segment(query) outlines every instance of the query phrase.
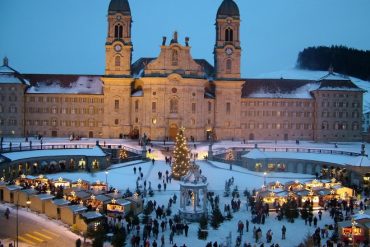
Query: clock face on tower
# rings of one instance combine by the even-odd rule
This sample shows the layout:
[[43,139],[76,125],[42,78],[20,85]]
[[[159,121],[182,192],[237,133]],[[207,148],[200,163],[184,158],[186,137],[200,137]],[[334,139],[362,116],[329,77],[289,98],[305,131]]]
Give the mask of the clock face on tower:
[[227,48],[225,51],[227,55],[231,55],[233,52],[234,51],[230,48]]
[[119,45],[115,45],[114,50],[115,48],[116,53],[117,52],[121,51],[122,47]]

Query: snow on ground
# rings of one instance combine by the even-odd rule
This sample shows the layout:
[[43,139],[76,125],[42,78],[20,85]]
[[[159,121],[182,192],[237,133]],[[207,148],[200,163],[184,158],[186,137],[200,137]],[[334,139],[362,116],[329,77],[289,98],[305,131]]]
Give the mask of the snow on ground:
[[[30,211],[29,211],[25,208],[19,207],[18,211],[18,215],[29,219],[35,222],[39,222],[41,224],[46,228],[54,230],[52,231],[62,236],[68,237],[70,239],[77,239],[82,237],[70,231],[70,227],[66,225],[60,221],[56,220],[49,219],[48,217],[42,214],[36,214]],[[10,210],[10,214],[15,215],[16,213],[16,208],[11,204],[0,204],[0,210],[4,211],[7,208],[11,209]],[[19,246],[21,247],[25,247],[30,245],[26,244],[21,241],[19,241]],[[14,240],[4,240],[3,243],[11,242]],[[22,224],[22,222],[19,223]]]
[[[142,163],[135,165],[131,161],[131,165],[110,170],[108,176],[108,182],[110,186],[124,190],[129,187],[132,192],[135,188],[137,175],[134,174],[133,167],[141,167],[144,175],[144,180],[150,181],[155,193],[154,197],[149,197],[145,200],[156,200],[158,204],[167,206],[169,199],[175,192],[179,198],[179,182],[173,180],[167,187],[167,191],[163,191],[159,192],[156,186],[163,181],[158,179],[158,172],[161,171],[164,175],[166,170],[170,171],[170,167],[163,161],[156,161],[154,166],[149,162]],[[262,187],[264,179],[262,173],[253,172],[241,167],[233,166],[233,170],[229,170],[229,165],[218,162],[214,162],[198,161],[203,174],[208,178],[209,190],[221,196],[221,211],[226,203],[230,203],[232,197],[223,197],[224,186],[227,179],[234,177],[234,185],[238,186],[241,195],[244,189],[246,188],[250,189]],[[273,242],[278,243],[282,246],[296,246],[303,239],[307,232],[313,232],[314,228],[304,226],[304,221],[299,219],[293,224],[284,221],[280,222],[275,219],[274,212],[267,220],[265,225],[260,225],[264,236],[269,228],[274,232]],[[234,214],[234,218],[230,221],[225,221],[221,226],[219,230],[214,230],[209,227],[209,236],[207,241],[213,241],[224,242],[230,231],[234,242],[236,237],[237,222],[241,219],[244,223],[246,219],[251,220],[250,212],[247,212],[245,205],[245,197],[241,196],[242,203],[242,207],[241,211]],[[182,235],[175,236],[175,243],[179,245],[184,243],[188,246],[205,246],[207,242],[197,239],[198,223],[191,223],[188,238]],[[61,177],[76,180],[79,178],[93,182],[97,180],[105,181],[105,173],[103,171],[92,174],[84,172],[76,173],[63,173],[47,175],[50,178],[56,178]],[[313,177],[311,175],[291,173],[270,173],[266,179],[267,183],[274,181],[284,182],[299,179],[308,179]],[[287,240],[280,240],[282,223],[287,226]],[[173,214],[178,212],[179,201],[172,208]],[[247,235],[247,240],[252,243],[252,234],[250,231]],[[331,223],[331,221],[325,216],[322,223]],[[169,236],[168,229],[165,234],[166,242],[168,242]],[[251,223],[250,230],[254,227]],[[301,231],[295,231],[298,227]],[[294,232],[294,238],[290,235]],[[245,241],[245,233],[242,240]]]
[[[159,170],[164,174],[167,169],[170,173],[170,167],[163,162],[164,156],[161,152],[163,142],[154,142],[154,147],[151,154],[156,159],[154,167],[150,162],[133,161],[129,163],[116,164],[111,167],[107,176],[104,171],[92,173],[81,172],[77,173],[62,173],[46,175],[50,178],[57,178],[61,177],[76,180],[80,178],[89,181],[94,182],[97,180],[104,181],[107,179],[109,186],[124,190],[128,188],[132,191],[136,188],[136,181],[138,174],[134,174],[133,167],[140,168],[141,166],[144,177],[140,184],[146,179],[148,185],[150,181],[155,193],[154,197],[144,199],[147,200],[156,200],[158,204],[167,206],[169,199],[175,192],[179,198],[179,182],[173,181],[167,187],[167,191],[158,191],[157,186],[161,181],[157,179]],[[220,196],[221,202],[221,209],[222,211],[225,203],[230,204],[231,198],[223,196],[225,181],[234,176],[234,185],[238,186],[241,196],[244,189],[260,188],[263,184],[264,178],[261,173],[253,172],[241,167],[233,165],[232,170],[230,170],[229,164],[217,162],[197,161],[202,170],[202,174],[208,178],[209,190],[214,192]],[[222,224],[219,230],[213,230],[209,225],[209,233],[207,241],[199,241],[197,237],[198,223],[190,223],[189,236],[187,239],[184,235],[175,236],[175,242],[179,246],[185,243],[188,246],[200,247],[205,246],[207,242],[214,241],[223,242],[231,231],[233,241],[235,243],[237,223],[241,219],[244,223],[246,219],[251,220],[250,212],[247,212],[245,205],[245,199],[242,195],[242,210],[236,213],[231,221],[227,221]],[[284,247],[297,246],[302,240],[308,232],[313,233],[314,227],[305,226],[303,220],[297,219],[295,223],[289,223],[285,221],[278,222],[275,218],[275,214],[266,219],[266,225],[259,225],[262,230],[264,240],[268,229],[273,230],[273,243],[278,243]],[[246,147],[251,148],[257,143],[259,148],[284,147],[333,149],[331,150],[342,151],[360,152],[361,148],[361,143],[337,143],[338,147],[334,148],[334,143],[320,143],[301,141],[298,145],[293,141],[276,141],[255,141],[244,144],[240,141],[226,141],[218,142],[213,145],[213,150],[225,150],[231,147]],[[312,178],[310,175],[293,173],[277,173],[269,173],[266,178],[267,183],[272,182],[277,180],[282,183],[293,180],[302,180]],[[122,144],[129,147],[139,149],[141,148],[136,141],[126,140],[117,140],[101,139],[100,143],[106,142],[106,145],[113,144]],[[196,148],[191,144],[191,152],[197,152],[201,159],[208,149],[208,143],[198,143]],[[68,139],[62,138],[45,138],[42,142],[46,145],[52,143],[70,143]],[[321,228],[324,224],[333,223],[326,211],[322,220],[318,223]],[[253,242],[251,230],[254,224],[250,224],[250,232],[243,235],[243,241]],[[71,143],[86,144],[94,144],[97,139],[85,139]],[[283,224],[287,227],[287,240],[281,240],[281,228]],[[178,212],[178,202],[172,208],[173,214]],[[169,229],[165,233],[166,244],[168,243],[169,235]],[[6,139],[5,142],[11,141],[16,142],[14,139]],[[369,153],[370,148],[366,146],[366,152]],[[17,139],[21,142],[25,139]],[[173,142],[166,144],[173,145]],[[297,156],[301,155],[297,152]]]

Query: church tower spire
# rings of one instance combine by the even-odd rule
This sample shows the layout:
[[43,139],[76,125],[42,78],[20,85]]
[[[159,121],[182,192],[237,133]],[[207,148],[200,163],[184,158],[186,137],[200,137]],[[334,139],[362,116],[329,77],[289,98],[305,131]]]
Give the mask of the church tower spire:
[[106,64],[105,75],[120,75],[127,76],[131,74],[132,47],[131,36],[131,25],[132,21],[131,12],[128,0],[111,0],[108,10],[108,32],[106,40]]
[[236,3],[232,0],[223,0],[217,12],[216,21],[216,40],[214,52],[215,78],[240,78],[240,62],[241,58],[240,35],[240,18],[239,9]]

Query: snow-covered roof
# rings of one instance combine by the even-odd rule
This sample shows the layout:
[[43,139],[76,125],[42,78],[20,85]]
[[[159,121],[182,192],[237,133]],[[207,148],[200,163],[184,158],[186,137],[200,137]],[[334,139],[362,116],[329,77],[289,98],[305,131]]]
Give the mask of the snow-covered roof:
[[83,206],[79,205],[71,205],[66,208],[69,208],[72,212],[76,212],[83,211],[87,210],[87,208]]
[[370,215],[363,213],[359,213],[355,214],[352,216],[354,220],[369,219],[370,219]]
[[56,199],[52,201],[52,203],[58,206],[69,205],[70,203],[71,202],[65,199]]
[[362,166],[370,167],[370,160],[365,156],[354,156],[344,155],[328,154],[312,153],[290,152],[264,152],[257,149],[253,149],[253,150],[242,156],[245,158],[254,159],[291,159],[304,160],[317,161],[327,163],[332,163],[341,165]]
[[358,81],[358,79],[339,74],[333,72],[321,71],[310,71],[304,70],[292,69],[290,70],[282,71],[265,74],[253,78],[247,79],[242,91],[242,97],[259,98],[288,98],[311,99],[312,97],[311,92],[317,90],[346,91],[359,91],[363,92],[367,89],[363,89],[351,80]]
[[34,197],[37,197],[41,200],[45,200],[52,199],[55,197],[53,195],[49,194],[37,194],[39,195],[34,195]]
[[96,146],[94,148],[72,149],[59,149],[45,150],[23,151],[19,152],[3,153],[2,155],[12,161],[31,158],[45,157],[56,156],[74,156],[72,155],[81,156],[101,157],[105,157],[106,155],[100,147]]
[[98,95],[103,94],[103,83],[100,76],[94,75],[60,75],[30,74],[24,76],[31,82],[31,87],[27,91],[27,93],[38,94],[92,94]]
[[102,214],[98,213],[100,212],[92,211],[87,211],[89,212],[82,213],[81,216],[86,219],[88,220],[100,218],[102,217]]
[[0,66],[0,84],[24,84],[28,85],[28,83],[18,72],[7,65],[4,64],[3,66]]

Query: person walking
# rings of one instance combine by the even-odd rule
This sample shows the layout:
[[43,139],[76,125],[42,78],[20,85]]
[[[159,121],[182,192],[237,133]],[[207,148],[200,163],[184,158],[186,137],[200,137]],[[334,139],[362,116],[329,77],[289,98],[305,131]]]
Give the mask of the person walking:
[[188,236],[188,232],[189,228],[188,224],[185,224],[184,228],[185,232],[185,236],[187,237]]
[[282,230],[282,238],[283,240],[286,239],[286,229],[285,225],[283,225]]
[[81,247],[81,240],[79,237],[76,241],[76,247]]
[[316,216],[315,216],[313,220],[314,226],[315,227],[317,227],[317,222],[318,220]]
[[249,232],[249,222],[250,221],[246,220],[246,225],[245,223],[246,228],[246,232]]

